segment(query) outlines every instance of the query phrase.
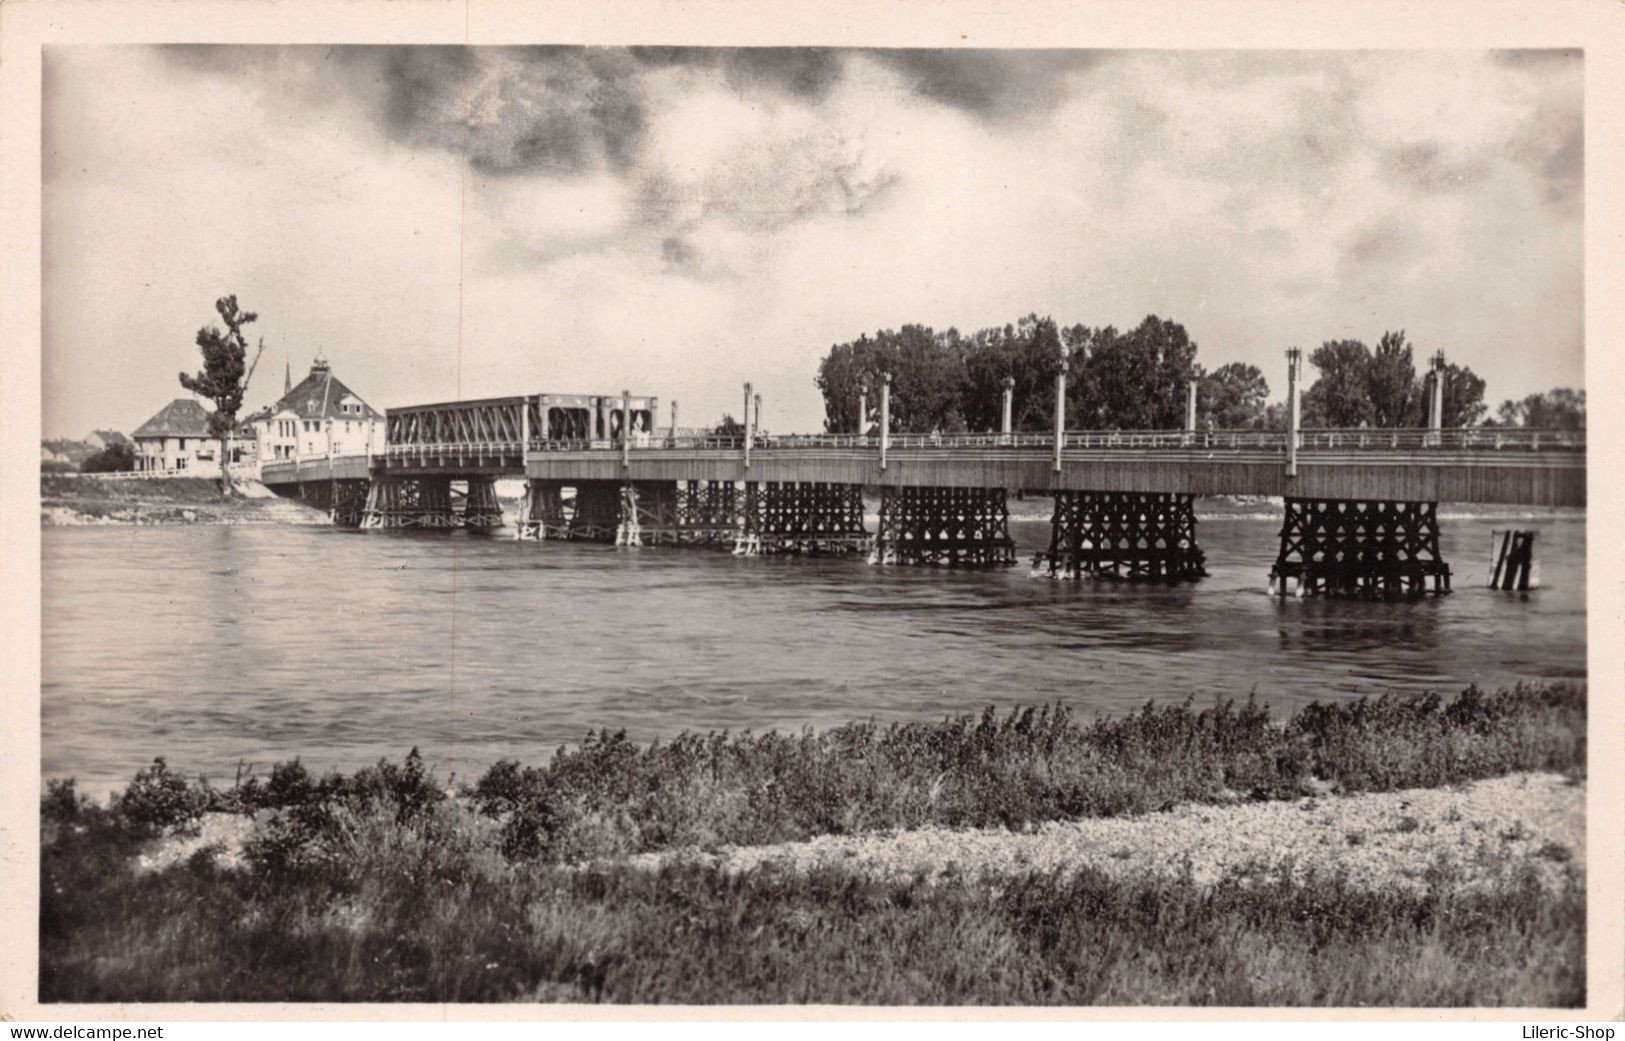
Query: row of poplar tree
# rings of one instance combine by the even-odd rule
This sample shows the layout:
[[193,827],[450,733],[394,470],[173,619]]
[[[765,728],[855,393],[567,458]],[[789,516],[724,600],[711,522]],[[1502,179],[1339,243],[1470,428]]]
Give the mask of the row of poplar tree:
[[[1019,431],[1048,431],[1054,424],[1054,381],[1064,349],[1069,368],[1066,405],[1068,429],[1177,429],[1184,425],[1188,385],[1196,382],[1198,429],[1286,429],[1285,405],[1269,402],[1270,385],[1257,366],[1232,362],[1209,372],[1197,360],[1198,346],[1180,323],[1150,315],[1131,331],[1060,324],[1031,314],[1018,322],[971,333],[909,325],[834,345],[820,364],[816,382],[824,397],[828,432],[856,432],[860,392],[866,394],[871,428],[876,421],[882,373],[891,373],[890,418],[894,431],[920,433],[998,430],[1006,377],[1014,380],[1012,427]],[[1418,371],[1418,354],[1402,332],[1385,332],[1374,349],[1357,340],[1329,341],[1306,355],[1315,373],[1301,400],[1304,427],[1417,427],[1427,425],[1427,373]],[[1583,426],[1584,393],[1560,390],[1504,404],[1491,422],[1537,426]],[[1465,366],[1446,363],[1443,424],[1449,428],[1485,422],[1484,381]]]

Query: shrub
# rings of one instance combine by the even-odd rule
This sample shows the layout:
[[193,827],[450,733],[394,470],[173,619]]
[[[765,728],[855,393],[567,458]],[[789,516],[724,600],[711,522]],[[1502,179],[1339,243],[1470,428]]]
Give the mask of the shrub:
[[54,824],[68,824],[78,819],[81,811],[89,802],[88,798],[77,793],[74,778],[59,780],[47,780],[46,790],[41,802],[41,817],[43,822]]
[[117,802],[117,811],[126,821],[155,831],[196,822],[207,807],[209,800],[203,788],[190,786],[184,778],[170,772],[164,757],[157,757],[151,766],[138,772]]

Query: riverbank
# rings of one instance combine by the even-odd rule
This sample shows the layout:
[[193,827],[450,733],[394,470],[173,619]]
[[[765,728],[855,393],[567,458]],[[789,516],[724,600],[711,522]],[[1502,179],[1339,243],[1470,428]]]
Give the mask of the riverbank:
[[1585,689],[1562,685],[1312,706],[1281,722],[1256,706],[1166,707],[1082,723],[1060,708],[883,727],[859,722],[821,732],[693,735],[645,746],[600,731],[538,768],[500,762],[471,786],[436,777],[417,753],[349,776],[314,777],[295,762],[222,790],[177,777],[157,762],[105,808],[53,783],[42,808],[42,1000],[302,1000],[1197,1004],[1576,1005],[1583,1002]]
[[41,474],[41,522],[44,526],[214,524],[330,524],[328,513],[296,501],[280,498],[259,482],[242,482],[237,497],[223,500],[214,478],[110,479],[79,475]]

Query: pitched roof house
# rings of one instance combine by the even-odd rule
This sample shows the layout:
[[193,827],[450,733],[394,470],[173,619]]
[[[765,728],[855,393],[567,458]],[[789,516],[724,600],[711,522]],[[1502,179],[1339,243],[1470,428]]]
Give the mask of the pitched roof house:
[[193,462],[201,459],[212,460],[216,458],[213,448],[214,440],[209,430],[209,412],[195,399],[177,397],[132,433],[136,448],[136,465],[138,470],[178,471],[194,469]]
[[186,398],[177,398],[136,429],[131,437],[137,441],[159,437],[209,437],[209,413],[197,400]]

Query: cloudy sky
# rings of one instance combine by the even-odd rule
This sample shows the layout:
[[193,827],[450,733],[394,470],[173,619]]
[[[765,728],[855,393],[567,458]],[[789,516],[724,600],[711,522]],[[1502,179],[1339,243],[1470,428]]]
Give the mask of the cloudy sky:
[[318,351],[374,406],[537,391],[652,394],[680,400],[684,425],[715,421],[751,379],[765,397],[764,426],[779,432],[820,428],[815,365],[832,342],[911,322],[969,330],[1039,312],[1071,323],[1131,325],[1150,312],[1185,323],[1209,369],[1233,360],[1260,365],[1277,396],[1284,390],[1283,348],[1397,329],[1485,375],[1493,401],[1583,381],[1582,216],[1582,57],[1576,52],[915,51],[236,47],[49,47],[44,74],[44,426],[47,436],[132,428],[181,392],[175,373],[198,364],[192,337],[225,292],[258,312],[267,350],[248,402],[258,406],[280,394],[285,361],[298,377]]

